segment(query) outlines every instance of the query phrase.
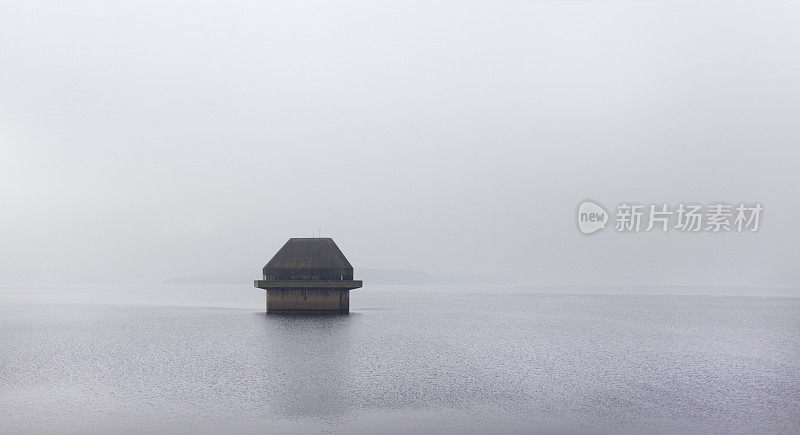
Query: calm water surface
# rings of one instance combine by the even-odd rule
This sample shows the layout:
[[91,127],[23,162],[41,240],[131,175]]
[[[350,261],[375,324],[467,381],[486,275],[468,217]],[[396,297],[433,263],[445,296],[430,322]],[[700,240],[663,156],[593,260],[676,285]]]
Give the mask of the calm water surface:
[[452,287],[372,287],[352,292],[350,316],[293,316],[264,314],[264,293],[244,286],[118,286],[114,287],[0,289],[0,432],[410,432],[521,432],[558,430],[629,431],[660,429],[694,432],[800,432],[800,299],[791,291],[773,293],[686,290],[663,294],[665,289],[556,289]]

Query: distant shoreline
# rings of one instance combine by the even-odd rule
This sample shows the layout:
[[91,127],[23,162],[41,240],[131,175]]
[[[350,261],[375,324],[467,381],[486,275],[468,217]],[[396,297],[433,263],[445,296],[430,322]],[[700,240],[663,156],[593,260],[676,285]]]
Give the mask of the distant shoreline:
[[[405,269],[374,269],[355,269],[355,275],[366,283],[377,285],[426,285],[449,284],[514,284],[518,281],[514,276],[502,274],[488,273],[431,273],[422,271]],[[261,278],[260,274],[254,272],[250,269],[238,269],[225,272],[171,278],[164,280],[163,284],[171,285],[226,284],[240,284],[244,282],[250,282]]]

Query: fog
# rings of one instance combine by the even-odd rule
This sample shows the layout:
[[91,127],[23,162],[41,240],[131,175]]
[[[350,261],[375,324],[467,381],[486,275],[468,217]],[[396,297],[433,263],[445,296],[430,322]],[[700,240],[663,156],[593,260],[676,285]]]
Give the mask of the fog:
[[[166,278],[261,267],[289,237],[332,236],[356,268],[395,268],[427,271],[501,273],[530,284],[664,284],[798,286],[800,189],[800,4],[793,2],[562,1],[516,2],[178,2],[0,1],[0,285],[159,282]],[[587,237],[576,230],[575,212],[578,202],[589,197],[612,210],[618,203],[759,202],[765,207],[759,232],[618,234],[612,228]]]

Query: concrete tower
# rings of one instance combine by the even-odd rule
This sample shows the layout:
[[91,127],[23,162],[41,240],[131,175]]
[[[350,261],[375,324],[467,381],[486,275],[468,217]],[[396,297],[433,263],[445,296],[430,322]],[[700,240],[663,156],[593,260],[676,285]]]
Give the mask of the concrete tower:
[[320,312],[349,313],[349,290],[362,287],[362,281],[353,279],[353,268],[335,243],[332,238],[290,238],[263,268],[263,280],[254,281],[255,287],[266,290],[266,308],[268,312]]

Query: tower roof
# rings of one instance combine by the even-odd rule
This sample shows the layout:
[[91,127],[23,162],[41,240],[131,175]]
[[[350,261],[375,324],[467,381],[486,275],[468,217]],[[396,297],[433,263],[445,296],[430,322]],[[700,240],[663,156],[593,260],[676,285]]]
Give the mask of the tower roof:
[[290,238],[264,267],[264,273],[287,271],[318,271],[322,272],[329,271],[343,271],[352,273],[352,266],[335,243],[332,238]]

